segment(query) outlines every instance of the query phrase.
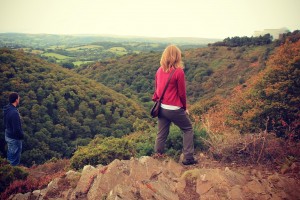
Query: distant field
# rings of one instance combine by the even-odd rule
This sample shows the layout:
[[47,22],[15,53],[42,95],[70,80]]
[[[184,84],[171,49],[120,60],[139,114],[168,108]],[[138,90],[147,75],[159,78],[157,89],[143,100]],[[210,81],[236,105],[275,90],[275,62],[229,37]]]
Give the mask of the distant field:
[[54,49],[52,50],[57,49],[65,49],[66,47],[66,45],[53,45],[55,46],[50,46],[46,49]]
[[95,61],[77,61],[72,63],[76,66],[80,66],[82,64],[91,63]]
[[74,51],[88,49],[99,49],[99,48],[103,49],[103,46],[97,45],[83,45],[85,46],[74,47],[66,49],[68,51]]
[[39,54],[38,55],[43,53],[43,51],[41,50],[32,50],[31,53],[35,54]]
[[[148,46],[155,47],[159,47],[161,45],[159,44],[153,44],[155,43],[151,44]],[[146,46],[145,44],[144,46]]]
[[109,51],[118,55],[123,55],[127,54],[127,50],[123,47],[113,47],[107,50],[108,51]]
[[25,52],[30,52],[31,50],[31,48],[18,48],[24,51]]
[[136,46],[137,47],[145,46],[154,47],[158,47],[161,45],[158,43],[147,43],[147,44],[135,42],[136,43],[128,43],[126,44],[134,47]]
[[51,57],[53,57],[59,60],[69,59],[70,57],[55,53],[45,53],[43,54],[42,55],[42,56]]

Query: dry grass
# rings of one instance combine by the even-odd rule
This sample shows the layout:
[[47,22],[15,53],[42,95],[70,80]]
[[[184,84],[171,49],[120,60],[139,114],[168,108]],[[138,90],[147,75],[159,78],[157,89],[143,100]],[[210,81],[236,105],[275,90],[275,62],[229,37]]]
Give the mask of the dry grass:
[[207,118],[202,121],[203,125],[207,132],[208,138],[204,141],[209,147],[209,154],[214,158],[226,162],[236,162],[242,164],[270,164],[283,165],[287,159],[291,159],[296,161],[300,161],[300,143],[290,139],[278,138],[275,134],[264,131],[257,133],[240,134],[238,131],[228,127],[223,126],[217,129],[211,127],[213,126],[215,127],[217,119],[213,122]]

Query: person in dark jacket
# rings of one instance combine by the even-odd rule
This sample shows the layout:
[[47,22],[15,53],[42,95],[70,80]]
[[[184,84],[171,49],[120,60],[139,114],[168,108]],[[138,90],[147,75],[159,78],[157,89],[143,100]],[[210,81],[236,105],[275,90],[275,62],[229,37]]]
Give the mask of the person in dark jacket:
[[9,104],[7,105],[3,108],[4,115],[4,117],[5,139],[7,143],[8,147],[7,152],[7,159],[13,167],[20,163],[21,154],[22,150],[22,141],[24,138],[24,134],[22,129],[20,115],[18,109],[16,108],[19,104],[20,100],[20,96],[18,95],[19,94],[14,92],[9,95]]

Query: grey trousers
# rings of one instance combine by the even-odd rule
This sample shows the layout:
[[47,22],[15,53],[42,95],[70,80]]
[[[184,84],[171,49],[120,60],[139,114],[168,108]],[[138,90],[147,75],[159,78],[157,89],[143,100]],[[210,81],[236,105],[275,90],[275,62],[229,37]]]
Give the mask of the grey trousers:
[[193,159],[194,149],[194,143],[193,138],[194,134],[191,122],[187,115],[183,109],[175,110],[169,110],[161,108],[158,118],[158,131],[155,144],[155,152],[158,153],[164,153],[165,143],[169,134],[170,126],[172,121],[175,125],[176,125],[182,130],[183,134],[183,150],[184,160],[189,159]]

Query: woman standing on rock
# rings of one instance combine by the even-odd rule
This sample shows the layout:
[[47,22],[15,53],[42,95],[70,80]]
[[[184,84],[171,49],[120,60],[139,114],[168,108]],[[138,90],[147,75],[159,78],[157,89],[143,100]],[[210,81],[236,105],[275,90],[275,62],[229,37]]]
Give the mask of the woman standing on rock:
[[192,125],[190,120],[188,116],[189,113],[187,109],[186,96],[185,75],[183,69],[183,65],[181,57],[181,52],[179,48],[173,45],[169,45],[164,51],[162,55],[159,68],[156,73],[155,80],[155,91],[152,98],[153,101],[157,101],[162,95],[164,89],[169,78],[171,73],[173,73],[168,84],[162,100],[160,111],[158,117],[158,133],[156,138],[155,147],[155,151],[157,156],[161,156],[164,152],[165,143],[167,139],[169,133],[171,121],[183,131],[183,152],[184,158],[182,162],[185,165],[190,165],[198,163],[196,162],[193,156],[194,152],[194,145],[193,138],[194,134]]

